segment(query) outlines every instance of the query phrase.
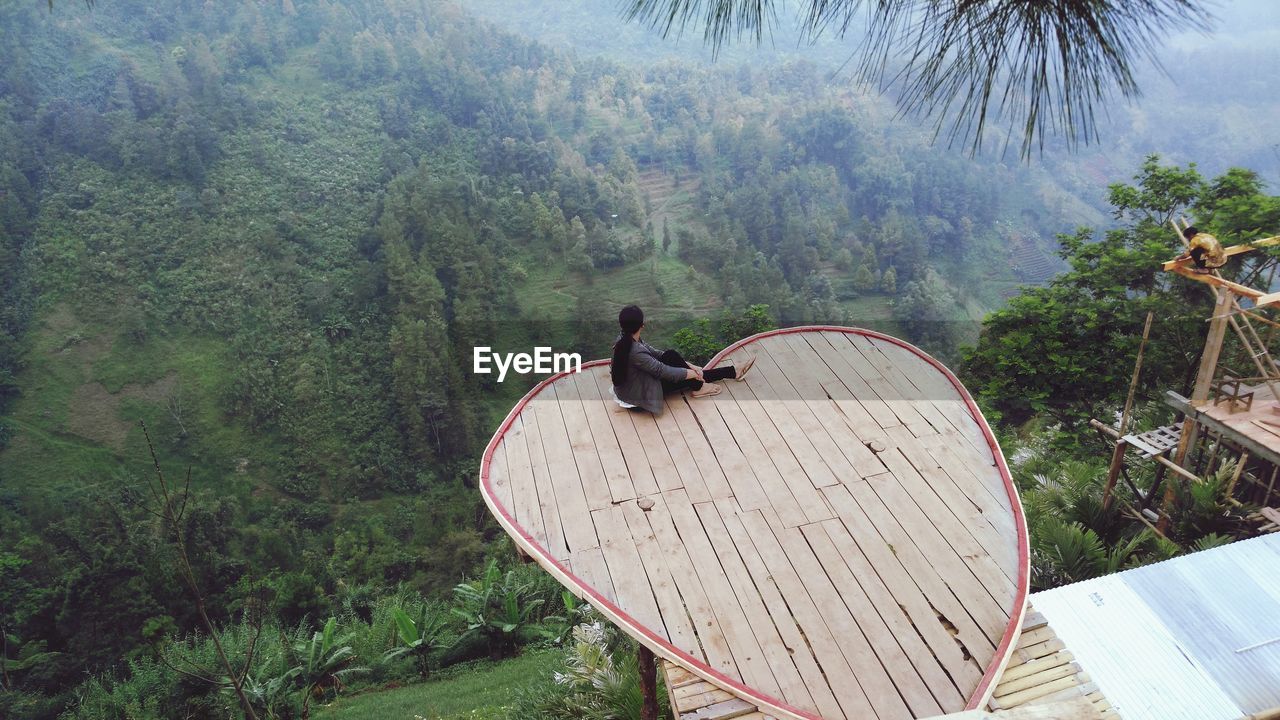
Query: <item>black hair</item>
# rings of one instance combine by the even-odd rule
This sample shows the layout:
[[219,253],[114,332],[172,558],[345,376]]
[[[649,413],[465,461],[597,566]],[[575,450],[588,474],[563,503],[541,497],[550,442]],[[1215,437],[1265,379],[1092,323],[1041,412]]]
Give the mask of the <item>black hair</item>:
[[1189,240],[1199,233],[1199,229],[1194,226],[1187,226],[1183,231],[1183,237]]
[[618,321],[622,334],[614,345],[611,366],[611,376],[613,384],[617,386],[626,382],[629,366],[629,361],[633,340],[633,334],[639,330],[644,322],[644,313],[637,305],[630,305],[625,307],[619,312]]

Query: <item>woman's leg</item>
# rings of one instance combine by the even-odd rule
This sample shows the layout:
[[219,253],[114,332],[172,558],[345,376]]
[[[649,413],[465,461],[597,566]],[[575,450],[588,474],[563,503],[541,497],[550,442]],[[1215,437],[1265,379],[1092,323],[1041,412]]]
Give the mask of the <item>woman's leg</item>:
[[[664,392],[668,393],[689,390],[696,391],[702,388],[703,383],[695,379],[688,379],[678,382],[674,382],[662,381]],[[663,352],[659,359],[666,365],[684,370],[688,368],[686,362],[678,352],[672,349]]]
[[730,365],[719,366],[710,370],[704,371],[704,378],[706,382],[716,382],[727,379],[731,379],[736,377],[736,370],[734,366]]
[[[717,382],[721,380],[736,378],[736,368],[730,364],[717,367],[704,372],[704,382]],[[687,364],[684,358],[675,350],[670,349],[663,352],[660,358],[663,363],[673,367],[686,368]],[[695,380],[686,380],[676,384],[681,389],[699,390],[703,383]]]

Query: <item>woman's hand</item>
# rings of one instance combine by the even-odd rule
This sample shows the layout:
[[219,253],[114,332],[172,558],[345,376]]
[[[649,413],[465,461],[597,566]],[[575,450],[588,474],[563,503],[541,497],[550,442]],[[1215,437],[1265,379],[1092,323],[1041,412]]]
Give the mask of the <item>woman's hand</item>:
[[703,373],[701,369],[694,366],[690,365],[686,372],[685,380],[693,380],[704,381]]

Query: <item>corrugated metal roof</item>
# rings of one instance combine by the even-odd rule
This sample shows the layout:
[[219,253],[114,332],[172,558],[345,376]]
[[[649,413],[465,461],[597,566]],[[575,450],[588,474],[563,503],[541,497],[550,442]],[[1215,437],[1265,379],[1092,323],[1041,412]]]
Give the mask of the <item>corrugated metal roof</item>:
[[1125,720],[1231,720],[1280,706],[1280,534],[1271,534],[1152,565],[1035,594],[1031,601]]

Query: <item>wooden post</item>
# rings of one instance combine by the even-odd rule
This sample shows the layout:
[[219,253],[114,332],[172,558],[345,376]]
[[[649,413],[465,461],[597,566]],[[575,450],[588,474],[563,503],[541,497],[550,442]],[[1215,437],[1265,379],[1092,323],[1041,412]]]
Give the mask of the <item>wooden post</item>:
[[640,685],[642,699],[641,720],[657,720],[659,716],[659,708],[657,694],[656,662],[654,654],[642,643],[637,650]]
[[1233,498],[1235,488],[1244,468],[1248,461],[1249,454],[1247,450],[1244,450],[1238,460],[1238,463],[1234,471],[1226,491],[1227,498]]
[[1144,329],[1130,385],[1119,428],[1122,437],[1126,433],[1133,401],[1140,374],[1146,344],[1148,340],[1153,318],[1153,312],[1149,311],[1145,321]]
[[1122,439],[1126,432],[1142,364],[1143,356],[1148,339],[1153,319],[1153,312],[1149,311],[1145,321],[1144,329],[1119,427],[1119,434],[1121,438],[1117,440],[1104,489],[1103,500],[1104,509],[1109,509],[1112,503],[1112,494],[1123,465],[1123,461],[1127,443]]
[[1234,296],[1230,290],[1223,288],[1218,293],[1213,316],[1210,320],[1210,327],[1195,386],[1191,400],[1194,405],[1207,401],[1231,314],[1231,308]]
[[1142,499],[1140,505],[1143,508],[1150,508],[1154,503],[1155,496],[1161,485],[1165,475],[1166,470],[1166,466],[1162,464],[1156,467],[1152,484],[1150,490]]
[[1121,470],[1127,443],[1123,438],[1119,438],[1116,442],[1107,477],[1103,495],[1103,509],[1110,509],[1112,503],[1114,488]]
[[1213,443],[1207,459],[1203,463],[1203,468],[1198,463],[1195,472],[1198,476],[1207,476],[1214,473],[1213,464],[1224,439],[1219,435],[1216,439],[1212,433],[1206,433],[1206,437]]
[[[1233,295],[1229,290],[1220,289],[1218,293],[1213,316],[1192,395],[1190,399],[1192,407],[1198,407],[1207,401],[1224,339]],[[1184,422],[1182,435],[1173,461],[1185,467],[1188,447],[1193,444],[1197,426],[1195,422]],[[1170,493],[1166,493],[1167,500]]]

